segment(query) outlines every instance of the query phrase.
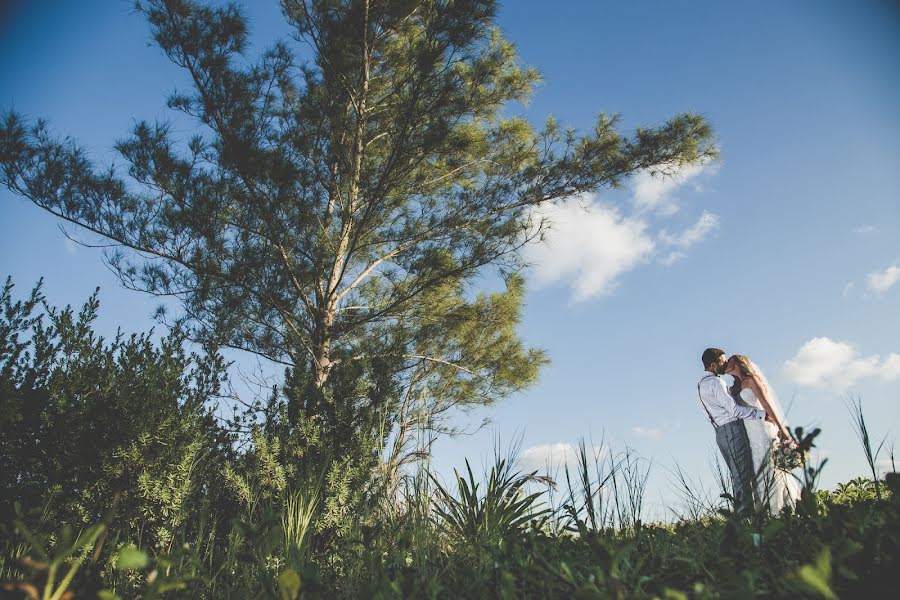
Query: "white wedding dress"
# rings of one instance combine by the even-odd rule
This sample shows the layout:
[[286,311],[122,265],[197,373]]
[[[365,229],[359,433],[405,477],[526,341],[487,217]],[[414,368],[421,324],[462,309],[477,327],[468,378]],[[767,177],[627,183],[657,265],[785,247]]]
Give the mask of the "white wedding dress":
[[[775,468],[771,453],[773,441],[778,439],[778,428],[766,419],[745,419],[744,422],[750,445],[756,478],[754,485],[754,502],[757,507],[763,508],[767,507],[770,514],[779,514],[785,506],[794,506],[800,496],[801,487],[798,479],[790,473]],[[740,397],[748,406],[763,409],[752,389],[746,388],[741,390]]]

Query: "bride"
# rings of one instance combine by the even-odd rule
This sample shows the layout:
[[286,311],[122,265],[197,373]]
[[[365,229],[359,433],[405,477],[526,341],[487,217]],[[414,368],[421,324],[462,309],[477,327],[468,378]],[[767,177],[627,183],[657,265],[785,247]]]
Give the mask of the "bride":
[[775,421],[749,419],[744,421],[752,453],[752,458],[756,475],[754,486],[754,500],[758,507],[767,507],[771,514],[778,514],[786,506],[794,506],[800,495],[800,483],[791,473],[776,469],[771,453],[773,444],[776,440],[790,439],[784,415],[777,397],[759,368],[748,358],[742,355],[733,355],[727,360],[725,372],[735,378],[734,391],[740,390],[739,398],[747,405],[765,410]]

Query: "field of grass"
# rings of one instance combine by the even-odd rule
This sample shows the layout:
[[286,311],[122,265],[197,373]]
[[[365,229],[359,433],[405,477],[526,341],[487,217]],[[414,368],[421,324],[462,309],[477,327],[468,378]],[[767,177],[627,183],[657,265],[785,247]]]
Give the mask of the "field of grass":
[[476,476],[467,464],[453,484],[445,487],[424,468],[406,478],[392,495],[373,496],[364,514],[346,514],[346,530],[339,537],[316,528],[322,505],[318,487],[290,491],[284,498],[261,501],[252,509],[226,523],[206,505],[192,522],[184,522],[165,551],[141,546],[140,537],[116,528],[115,506],[101,522],[80,529],[48,521],[52,507],[16,507],[17,515],[4,525],[0,571],[7,597],[54,599],[67,598],[437,598],[885,598],[896,585],[900,539],[900,487],[895,472],[882,479],[855,479],[831,491],[814,491],[817,468],[806,471],[804,495],[795,512],[773,517],[732,512],[726,503],[708,505],[686,487],[690,515],[671,523],[643,523],[641,507],[644,475],[627,455],[595,461],[582,446],[579,465],[555,483],[514,469],[512,457],[498,457],[485,477]]

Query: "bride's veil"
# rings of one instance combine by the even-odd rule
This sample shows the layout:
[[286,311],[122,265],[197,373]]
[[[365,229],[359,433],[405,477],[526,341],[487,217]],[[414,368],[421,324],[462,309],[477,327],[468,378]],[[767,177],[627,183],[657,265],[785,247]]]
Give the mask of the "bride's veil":
[[748,358],[749,365],[761,386],[765,392],[770,405],[777,419],[784,427],[788,427],[783,408],[776,392],[770,384],[762,371],[752,360]]

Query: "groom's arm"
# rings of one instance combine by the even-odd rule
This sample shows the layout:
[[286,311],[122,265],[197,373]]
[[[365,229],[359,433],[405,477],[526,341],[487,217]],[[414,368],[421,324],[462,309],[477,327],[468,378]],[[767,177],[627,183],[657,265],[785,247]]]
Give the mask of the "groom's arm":
[[765,410],[737,404],[734,399],[728,392],[724,380],[717,378],[713,381],[714,389],[714,393],[716,398],[730,415],[738,419],[765,419],[767,414]]

